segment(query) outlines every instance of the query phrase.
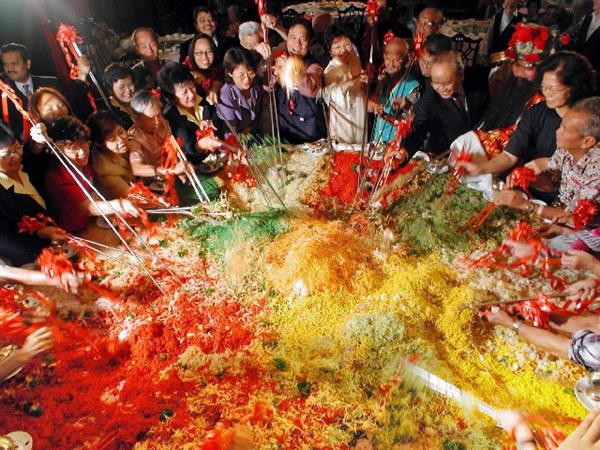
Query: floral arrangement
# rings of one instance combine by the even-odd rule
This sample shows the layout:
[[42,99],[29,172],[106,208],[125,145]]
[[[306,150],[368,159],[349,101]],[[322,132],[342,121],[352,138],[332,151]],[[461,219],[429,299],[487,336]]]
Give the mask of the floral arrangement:
[[527,63],[532,65],[538,63],[541,59],[542,54],[550,37],[551,37],[547,27],[534,24],[519,23],[509,43],[509,47],[504,52],[506,57],[514,60],[518,59],[523,60]]

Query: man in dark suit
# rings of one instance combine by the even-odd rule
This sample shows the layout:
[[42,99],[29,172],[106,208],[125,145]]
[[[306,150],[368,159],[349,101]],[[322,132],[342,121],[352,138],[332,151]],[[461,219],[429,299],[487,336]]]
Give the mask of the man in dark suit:
[[[226,51],[233,46],[239,46],[239,42],[238,37],[230,38],[218,31],[217,22],[214,12],[210,9],[203,6],[199,6],[194,9],[194,26],[197,33],[203,33],[211,37],[213,40],[217,49],[217,53],[215,56],[217,62],[221,62]],[[193,38],[180,44],[180,62],[183,62],[188,55],[190,44]]]
[[[443,53],[435,57],[431,67],[431,89],[427,90],[416,104],[414,108],[415,117],[409,133],[402,143],[406,151],[408,159],[421,149],[433,154],[442,154],[448,150],[452,141],[460,135],[470,130],[482,116],[487,100],[486,93],[478,91],[466,91],[463,87],[464,67],[459,53],[452,51]],[[429,132],[429,139],[425,147],[425,138]]]
[[[25,46],[14,43],[4,45],[0,49],[0,56],[4,72],[1,79],[12,87],[24,106],[27,110],[29,99],[35,90],[41,87],[51,87],[61,92],[61,86],[59,81],[56,77],[46,76],[35,76],[30,73],[31,64],[32,64],[28,50]],[[12,103],[8,101],[8,107],[6,111],[2,108],[4,104],[0,103],[1,120],[8,124],[11,128],[22,141],[25,137],[23,134],[23,120],[21,115],[16,109]]]
[[505,0],[503,9],[494,16],[490,24],[488,31],[488,55],[504,51],[508,46],[510,40],[516,29],[516,25],[524,20],[524,17],[517,12],[519,0]]
[[585,56],[589,61],[596,72],[600,71],[600,0],[594,0],[594,12],[584,17],[576,36],[572,45],[572,49]]

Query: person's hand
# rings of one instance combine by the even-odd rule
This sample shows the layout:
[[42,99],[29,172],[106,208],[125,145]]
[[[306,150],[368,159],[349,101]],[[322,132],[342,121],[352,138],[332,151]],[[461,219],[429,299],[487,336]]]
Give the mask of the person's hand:
[[77,78],[82,81],[85,81],[91,70],[91,63],[87,55],[82,55],[79,59],[77,63]]
[[369,100],[368,105],[369,112],[371,112],[375,114],[376,115],[381,115],[383,112],[383,105],[373,101]]
[[91,277],[89,275],[82,273],[74,273],[64,272],[60,276],[52,277],[53,285],[69,293],[76,294],[78,291],[79,286]]
[[597,409],[588,414],[588,415],[581,423],[562,443],[556,450],[596,450],[600,449],[600,409]]
[[535,253],[534,249],[528,244],[523,242],[507,239],[503,241],[503,245],[509,247],[511,251],[511,254],[518,258],[525,258],[533,256]]
[[216,131],[217,128],[216,127],[211,120],[202,120],[201,122],[200,120],[199,129],[202,131],[207,131],[211,129],[215,131]]
[[19,351],[25,360],[28,361],[32,359],[38,354],[51,349],[54,345],[54,340],[50,330],[46,327],[42,327],[27,336],[23,345]]
[[397,110],[399,110],[404,109],[407,104],[407,102],[406,98],[394,98],[393,102],[392,103],[392,109]]
[[494,202],[499,205],[506,206],[514,209],[525,210],[529,204],[529,201],[521,196],[517,191],[509,189],[505,189],[495,193],[494,196]]
[[528,168],[532,170],[536,176],[540,174],[545,171],[545,162],[547,162],[547,158],[540,158],[533,160],[525,164],[524,167]]
[[60,228],[52,226],[47,226],[37,231],[38,237],[49,240],[54,241],[63,241],[67,239],[67,235],[66,231]]
[[270,57],[272,52],[271,48],[268,44],[264,42],[260,42],[252,49],[255,51],[260,54],[263,60],[268,60]]
[[139,217],[140,211],[130,200],[124,199],[119,199],[116,205],[115,204],[115,209],[119,214],[130,217]]
[[[529,425],[525,419],[522,413],[518,412],[519,411],[505,409],[498,411],[496,417],[499,427],[505,430],[507,433],[515,438],[517,442],[528,442],[534,440],[534,435]],[[537,448],[535,443],[532,442],[528,448],[534,449]]]
[[50,139],[47,135],[47,131],[46,127],[44,123],[40,122],[31,127],[30,132],[30,136],[32,140],[38,144],[44,144]]
[[582,270],[593,270],[594,266],[598,263],[598,259],[591,254],[584,251],[578,250],[570,250],[569,252],[562,255],[561,260],[561,264],[565,266],[573,269]]
[[206,78],[203,74],[197,71],[192,71],[192,72],[194,79],[194,83],[198,86],[202,86]]
[[483,312],[482,314],[491,324],[503,326],[507,328],[511,327],[514,321],[513,317],[509,315],[506,311],[501,308],[497,306],[493,306],[488,310]]
[[473,162],[463,161],[457,161],[454,165],[458,168],[464,168],[466,175],[475,176],[481,175],[481,169],[479,165],[479,164]]
[[551,224],[547,225],[543,225],[538,228],[537,236],[548,239],[549,238],[564,234],[568,234],[573,232],[572,228],[567,227],[556,224]]
[[566,286],[564,293],[569,294],[569,299],[575,300],[579,299],[584,300],[590,300],[596,296],[596,290],[597,284],[595,279],[585,279],[570,284]]
[[218,92],[211,90],[209,90],[206,95],[206,100],[207,100],[209,104],[214,105],[218,103]]
[[271,29],[275,29],[275,28],[277,24],[277,19],[274,15],[270,14],[264,14],[261,18],[262,23],[264,23],[267,28]]
[[219,139],[211,136],[206,136],[197,141],[197,147],[202,151],[208,151],[213,152],[217,150],[223,146],[223,142]]

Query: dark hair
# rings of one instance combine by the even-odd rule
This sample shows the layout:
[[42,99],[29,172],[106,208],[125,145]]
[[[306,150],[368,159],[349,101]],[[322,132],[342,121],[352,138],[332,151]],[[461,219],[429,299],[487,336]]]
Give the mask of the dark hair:
[[133,71],[129,68],[123,66],[118,63],[112,63],[106,67],[103,74],[103,78],[104,84],[106,89],[111,93],[113,92],[113,85],[118,81],[130,77],[134,81],[135,79]]
[[174,64],[163,67],[158,74],[158,86],[168,101],[174,102],[175,97],[174,93],[176,84],[184,83],[190,81],[194,82],[194,78],[189,69],[185,66],[181,64]]
[[310,23],[306,20],[302,18],[298,18],[294,20],[293,20],[289,27],[288,28],[288,33],[294,26],[299,25],[304,26],[307,31],[307,33],[309,40],[312,40],[314,36],[314,31],[312,27],[312,24]]
[[423,44],[423,50],[427,50],[431,56],[435,56],[445,52],[452,51],[453,49],[453,44],[451,38],[447,36],[440,33],[435,33],[428,36],[425,40]]
[[12,129],[7,125],[3,122],[0,121],[0,148],[8,147],[10,145],[17,139]]
[[568,106],[573,106],[576,102],[593,94],[594,90],[594,78],[592,68],[588,60],[578,53],[571,51],[561,51],[553,54],[543,61],[539,67],[537,73],[537,82],[540,87],[545,73],[555,71],[559,81],[564,85],[569,87],[570,91],[568,101]]
[[94,143],[102,145],[106,139],[118,126],[123,126],[118,116],[114,113],[110,111],[96,111],[88,118],[87,122],[90,132],[90,140]]
[[67,116],[58,119],[50,124],[47,128],[47,135],[56,143],[60,143],[64,141],[89,140],[90,132],[89,128],[80,121],[80,120],[73,116]]
[[233,47],[228,49],[224,57],[223,64],[225,81],[229,83],[233,83],[232,79],[229,75],[237,66],[241,64],[245,64],[253,70],[256,71],[256,63],[255,58],[253,58],[248,50],[241,48],[237,47]]
[[24,45],[16,43],[11,43],[3,45],[0,49],[0,54],[3,54],[16,51],[20,53],[22,60],[26,62],[26,61],[30,60],[30,55],[28,49]]
[[60,99],[66,106],[68,110],[68,114],[71,115],[72,114],[72,110],[67,100],[64,95],[60,92],[53,88],[47,87],[40,87],[33,93],[29,100],[28,111],[36,122],[44,122],[41,116],[39,109],[39,104],[41,97],[45,94],[49,94],[54,96]]
[[206,39],[210,44],[213,53],[215,58],[214,57],[213,66],[217,60],[218,49],[217,49],[213,39],[205,33],[197,33],[194,37],[190,43],[188,50],[188,54],[189,60],[192,70],[196,71],[200,70],[195,61],[194,56],[194,50],[196,42],[200,39]]
[[328,50],[331,51],[331,47],[335,39],[346,36],[346,37],[351,38],[345,28],[341,26],[336,24],[336,25],[332,26],[325,36],[325,43]]
[[194,26],[196,22],[198,14],[202,13],[206,13],[210,14],[215,21],[217,20],[217,17],[213,10],[205,6],[198,6],[194,9],[193,14]]

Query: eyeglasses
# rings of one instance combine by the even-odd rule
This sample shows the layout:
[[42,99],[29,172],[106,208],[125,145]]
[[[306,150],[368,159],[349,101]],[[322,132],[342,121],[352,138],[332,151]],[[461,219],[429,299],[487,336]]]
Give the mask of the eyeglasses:
[[541,85],[541,92],[544,93],[553,94],[564,91],[565,90],[569,88],[568,86],[561,87]]
[[353,45],[352,42],[348,41],[346,42],[340,43],[335,45],[331,47],[331,51],[337,53],[342,51],[345,50],[351,51],[353,49]]
[[6,159],[12,156],[13,155],[22,154],[23,150],[23,147],[21,143],[17,142],[16,142],[2,151],[0,151],[0,159]]
[[256,76],[255,72],[251,71],[250,71],[248,72],[247,72],[239,74],[232,74],[232,78],[236,79],[237,80],[252,79]]

